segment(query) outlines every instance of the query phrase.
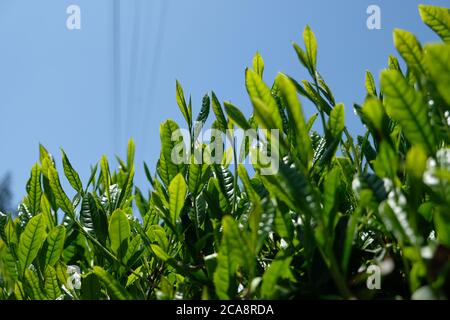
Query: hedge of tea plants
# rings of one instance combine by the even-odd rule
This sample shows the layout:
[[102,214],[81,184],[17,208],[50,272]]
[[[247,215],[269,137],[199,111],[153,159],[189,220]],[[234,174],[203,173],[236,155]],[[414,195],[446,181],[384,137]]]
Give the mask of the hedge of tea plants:
[[[395,46],[406,67],[401,68],[396,56],[390,56],[377,84],[370,72],[365,74],[366,100],[349,107],[338,102],[318,70],[316,37],[309,27],[304,28],[302,45],[292,44],[300,63],[309,73],[310,79],[298,80],[280,72],[273,81],[263,78],[264,64],[262,56],[256,53],[251,68],[245,69],[245,84],[254,112],[249,118],[230,102],[223,102],[212,92],[205,95],[196,114],[191,99],[186,99],[180,84],[176,84],[176,101],[186,122],[181,124],[169,119],[160,125],[161,151],[155,170],[143,166],[148,183],[141,191],[134,183],[134,143],[130,140],[125,159],[117,158],[113,165],[105,156],[92,168],[90,178],[83,182],[64,151],[55,157],[40,145],[39,160],[31,169],[25,195],[18,208],[18,215],[0,213],[0,299],[315,299],[448,298],[450,294],[450,59],[450,9],[421,5],[419,11],[422,19],[443,41],[423,46],[411,32],[394,29]],[[173,149],[182,142],[187,149],[204,151],[213,143],[226,143],[219,140],[197,142],[199,128],[213,117],[212,127],[232,140],[234,129],[252,130],[273,137],[265,129],[278,130],[278,170],[273,174],[262,174],[263,163],[232,165],[270,152],[270,138],[255,146],[246,138],[241,148],[227,148],[219,161],[197,161],[193,152],[181,163],[173,160]],[[355,111],[366,130],[365,135],[355,136],[345,126],[345,114]],[[301,102],[309,100],[318,110],[311,118],[305,118]],[[171,140],[178,128],[187,128],[191,139]],[[72,190],[64,190],[62,185],[70,186]]]

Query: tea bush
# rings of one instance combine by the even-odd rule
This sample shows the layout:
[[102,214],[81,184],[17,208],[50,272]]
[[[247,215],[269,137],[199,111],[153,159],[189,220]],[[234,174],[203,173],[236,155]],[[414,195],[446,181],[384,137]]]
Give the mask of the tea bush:
[[[144,193],[134,185],[134,143],[130,139],[126,160],[118,158],[119,168],[113,171],[105,156],[94,167],[87,183],[82,182],[63,150],[61,172],[56,169],[54,157],[41,145],[39,162],[32,167],[26,195],[20,205],[17,216],[0,214],[0,299],[201,299],[390,298],[448,298],[450,294],[450,58],[450,10],[420,5],[420,14],[424,22],[442,38],[442,43],[421,45],[414,35],[404,30],[394,30],[394,44],[408,67],[404,71],[395,57],[390,55],[387,69],[381,72],[379,87],[369,71],[366,75],[367,96],[363,104],[352,106],[367,130],[363,136],[353,137],[345,127],[345,114],[349,109],[338,103],[317,68],[317,46],[315,36],[308,26],[303,33],[304,47],[293,44],[300,62],[309,73],[311,79],[298,81],[280,72],[270,87],[263,80],[264,63],[259,53],[253,58],[253,67],[245,71],[246,88],[253,106],[253,114],[249,119],[233,104],[220,101],[213,92],[204,96],[199,115],[194,120],[191,99],[187,100],[179,83],[176,87],[176,101],[186,121],[190,139],[171,140],[179,125],[172,120],[163,121],[160,128],[161,152],[154,175],[145,164],[145,172],[152,190]],[[198,142],[199,129],[208,119],[211,108],[215,118],[212,128],[225,132],[235,148],[227,149],[218,163],[198,162],[193,154],[180,163],[173,160],[173,152],[179,144],[195,151],[206,151],[213,141]],[[252,147],[248,136],[239,150],[231,133],[238,129],[278,129],[278,138]],[[263,147],[273,147],[279,145],[278,171],[274,174],[262,174],[263,164],[257,161],[252,165],[230,165],[231,161],[268,156]],[[311,119],[305,119],[299,97],[311,101],[318,111]],[[76,194],[71,200],[63,189],[60,180],[63,174]],[[204,157],[217,155],[211,150]]]

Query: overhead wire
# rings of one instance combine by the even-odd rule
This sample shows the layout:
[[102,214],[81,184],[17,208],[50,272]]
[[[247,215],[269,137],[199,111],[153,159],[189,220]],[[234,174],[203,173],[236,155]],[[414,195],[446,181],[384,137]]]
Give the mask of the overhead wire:
[[113,0],[113,69],[113,94],[114,98],[113,107],[113,125],[112,129],[113,135],[113,152],[117,154],[120,142],[122,128],[120,116],[122,103],[121,102],[122,97],[121,94],[121,56],[120,52],[121,48],[120,42],[121,38],[120,17],[120,0]]
[[140,102],[137,98],[139,91],[137,87],[138,79],[140,75],[138,66],[141,65],[140,53],[142,44],[141,42],[142,30],[143,28],[142,23],[143,19],[142,0],[133,0],[134,8],[131,20],[133,25],[132,30],[129,57],[130,55],[129,68],[129,76],[127,92],[127,102],[125,106],[126,109],[125,118],[126,129],[124,133],[125,135],[125,140],[132,136],[132,125],[135,121],[135,111]]
[[143,140],[143,147],[146,151],[147,137],[147,131],[148,127],[146,125],[153,107],[154,98],[155,82],[157,78],[158,74],[161,55],[163,45],[164,41],[165,31],[167,12],[168,12],[169,0],[161,0],[158,28],[156,31],[156,37],[154,53],[152,59],[150,67],[150,78],[148,84],[147,96],[144,100],[143,107],[144,108],[143,113],[141,125],[141,135]]

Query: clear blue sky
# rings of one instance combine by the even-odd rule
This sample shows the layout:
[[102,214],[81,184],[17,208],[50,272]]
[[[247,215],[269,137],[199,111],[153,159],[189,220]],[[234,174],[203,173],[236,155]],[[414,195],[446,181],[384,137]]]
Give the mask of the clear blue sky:
[[[346,103],[347,125],[354,134],[361,132],[361,126],[353,115],[352,104],[364,99],[364,71],[369,68],[376,75],[385,67],[388,55],[395,52],[392,42],[392,28],[397,27],[413,31],[422,42],[438,40],[420,21],[416,5],[422,2],[444,6],[449,4],[449,0],[283,0],[277,1],[245,0],[168,0],[165,8],[162,0],[121,0],[120,73],[114,72],[113,0],[0,0],[0,176],[9,171],[13,176],[13,190],[16,203],[24,194],[30,168],[38,158],[38,142],[43,143],[60,160],[59,147],[63,147],[85,181],[90,168],[104,153],[111,158],[115,153],[124,154],[128,137],[134,137],[137,145],[137,183],[145,190],[141,163],[145,159],[153,170],[159,153],[159,123],[169,117],[183,123],[175,101],[175,78],[180,80],[186,93],[192,93],[194,111],[198,112],[203,94],[213,88],[221,100],[231,100],[250,116],[251,109],[244,85],[244,68],[249,65],[255,52],[259,49],[265,61],[265,80],[270,83],[279,70],[300,79],[306,78],[306,74],[299,64],[291,45],[292,39],[300,43],[303,27],[309,23],[317,37],[319,46],[318,58],[320,71],[331,87],[337,100]],[[366,9],[371,4],[380,5],[382,12],[382,30],[369,31],[366,27]],[[66,9],[72,3],[81,7],[82,30],[70,31],[66,28]],[[114,120],[114,85],[116,79],[122,99],[119,121]]]

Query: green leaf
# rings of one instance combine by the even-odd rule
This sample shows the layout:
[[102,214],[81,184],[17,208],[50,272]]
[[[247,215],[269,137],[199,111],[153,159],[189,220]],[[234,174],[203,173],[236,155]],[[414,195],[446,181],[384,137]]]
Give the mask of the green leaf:
[[[277,208],[275,213],[274,224],[274,229],[278,235],[282,238],[286,240],[292,240],[292,239],[294,235],[294,225],[291,217],[288,210],[282,210],[278,208]],[[284,209],[285,208],[287,207],[283,204],[279,202],[279,206],[282,205]]]
[[246,88],[254,107],[254,113],[256,121],[266,129],[278,129],[283,132],[283,122],[276,102],[272,94],[270,89],[254,71],[250,69],[246,69]]
[[192,126],[192,100],[191,96],[189,96],[188,109],[188,111],[189,117],[191,121],[189,125],[190,125],[189,127],[191,130]]
[[[353,214],[352,214],[348,220],[344,239],[343,244],[341,263],[342,269],[344,274],[347,274],[348,268],[349,263],[353,247],[354,240],[357,233],[357,228],[361,213],[361,208],[357,207]],[[371,192],[367,190],[363,190],[360,198],[362,199]],[[363,200],[360,202],[360,206],[363,207]]]
[[325,176],[323,199],[323,217],[325,221],[325,225],[328,229],[328,232],[332,232],[334,228],[334,222],[336,214],[335,208],[338,201],[338,191],[340,184],[340,171],[339,167],[335,167]]
[[401,68],[398,60],[395,56],[391,55],[389,55],[388,60],[388,69],[391,70],[396,70],[400,72],[401,74]]
[[319,211],[317,201],[317,197],[309,181],[300,171],[296,169],[294,165],[288,161],[280,163],[279,171],[277,175],[269,175],[261,176],[260,178],[269,192],[274,196],[286,203],[293,211],[299,211],[306,212],[311,216],[316,215]]
[[442,244],[446,246],[450,246],[450,220],[449,216],[447,212],[441,209],[436,212],[434,216],[434,221],[436,225],[436,230],[438,241]]
[[222,131],[222,132],[226,132],[227,126],[227,121],[224,114],[220,103],[215,93],[213,91],[212,93],[212,108],[217,120],[218,125],[218,129]]
[[235,192],[234,187],[234,178],[232,174],[225,166],[221,165],[215,165],[214,168],[214,172],[217,179],[211,181],[214,181],[219,192],[219,198],[221,210],[225,213],[229,213],[229,212],[234,201]]
[[41,144],[39,144],[39,158],[42,165],[44,161],[44,159],[48,158],[49,160],[53,161],[52,157],[45,147]]
[[109,165],[107,158],[104,154],[100,161],[101,174],[102,182],[104,188],[104,192],[106,193],[108,200],[111,200],[110,191],[111,178],[110,174]]
[[318,78],[319,88],[322,93],[331,105],[335,105],[335,99],[333,94],[330,88],[324,80],[320,75],[321,74],[316,73],[316,74]]
[[389,116],[396,121],[398,121],[406,137],[411,143],[422,145],[429,154],[433,154],[436,146],[436,141],[430,119],[428,113],[427,107],[423,101],[422,94],[410,87],[403,76],[397,71],[389,70],[383,72],[381,76],[381,86],[385,98],[386,110]]
[[308,70],[310,74],[314,74],[314,71],[312,70],[311,69],[306,52],[300,47],[297,43],[293,42],[293,46],[299,60],[304,67]]
[[257,99],[252,99],[252,103],[254,107],[254,113],[255,119],[259,125],[265,129],[277,129],[281,131],[283,130],[283,124],[282,119],[277,110],[275,114],[262,100],[255,98]]
[[29,186],[28,195],[28,203],[30,212],[33,216],[39,213],[40,209],[41,199],[42,194],[41,181],[41,170],[39,164],[36,163],[32,168]]
[[81,193],[83,192],[83,188],[82,183],[78,174],[74,169],[71,164],[66,154],[63,149],[61,149],[62,155],[62,159],[65,176],[66,176],[70,184],[77,192]]
[[165,232],[164,228],[159,225],[151,225],[146,232],[146,236],[147,235],[151,242],[155,242],[164,250],[168,250],[169,248],[169,241],[167,238],[166,232]]
[[24,273],[37,256],[39,251],[43,244],[46,236],[45,231],[45,222],[41,213],[34,217],[30,219],[20,237],[19,245],[17,254],[19,262],[21,267],[22,273]]
[[278,85],[282,96],[286,102],[289,119],[294,131],[293,134],[295,136],[296,146],[299,155],[303,158],[305,167],[308,167],[313,155],[313,152],[308,130],[305,121],[301,105],[294,85],[286,75],[280,73],[277,78]]
[[131,234],[129,221],[127,216],[123,210],[118,209],[113,212],[110,219],[109,228],[109,236],[111,243],[111,248],[116,255],[121,259],[125,256],[127,250],[128,240]]
[[108,228],[107,219],[105,214],[103,210],[99,210],[95,201],[94,196],[90,193],[88,193],[83,196],[80,213],[80,222],[83,227],[85,231],[94,236],[101,242],[99,243],[105,244],[108,232]]
[[425,61],[431,76],[435,83],[439,92],[446,102],[450,105],[450,44],[445,45],[441,44],[435,44],[431,45],[427,45],[425,48]]
[[375,174],[371,174],[365,173],[367,174],[363,174],[358,178],[357,182],[361,184],[361,189],[369,189],[373,194],[378,202],[380,202],[386,199],[388,195],[388,193],[386,189],[385,182]]
[[203,124],[205,123],[209,115],[210,109],[210,98],[208,94],[205,94],[202,100],[202,107],[196,119],[197,122],[201,122]]
[[81,299],[84,300],[98,300],[101,294],[101,288],[100,283],[98,278],[95,274],[91,272],[82,278],[81,287]]
[[27,292],[32,300],[44,300],[47,298],[46,297],[43,291],[40,286],[39,279],[36,273],[30,269],[26,269],[24,275],[26,287],[28,288]]
[[374,169],[376,174],[381,178],[388,178],[394,180],[397,175],[398,165],[398,160],[397,155],[389,144],[388,142],[382,141],[378,149],[378,154],[374,163]]
[[377,92],[374,78],[371,72],[370,71],[366,71],[365,84],[366,89],[368,94],[370,95],[377,96]]
[[419,5],[419,10],[421,17],[425,24],[426,24],[441,37],[444,42],[450,43],[450,13],[448,8],[442,8],[437,6],[425,5]]
[[253,64],[253,69],[261,78],[263,77],[264,67],[264,62],[262,57],[259,52],[256,52],[256,53],[253,59],[252,66]]
[[304,30],[303,34],[303,38],[305,45],[306,53],[308,61],[308,65],[310,66],[311,71],[315,71],[316,70],[317,62],[317,44],[316,39],[314,34],[308,25],[307,25]]
[[171,256],[166,253],[160,246],[155,244],[152,244],[150,245],[151,249],[156,256],[160,259],[165,262],[171,259]]
[[0,239],[6,241],[5,227],[7,222],[8,222],[8,216],[0,211]]
[[184,178],[180,173],[170,182],[169,189],[169,198],[170,216],[171,220],[174,225],[176,224],[180,216],[181,211],[184,205],[187,189],[187,187]]
[[310,132],[318,116],[318,113],[314,113],[308,120],[306,126],[308,133]]
[[217,261],[218,261],[217,267],[213,277],[216,290],[216,293],[220,299],[227,299],[234,298],[234,294],[230,288],[232,288],[232,282],[235,276],[238,266],[242,266],[246,270],[252,272],[254,262],[253,259],[253,255],[244,241],[242,237],[241,232],[233,218],[227,214],[222,220],[223,234]]
[[121,186],[121,190],[117,203],[117,207],[120,208],[124,208],[128,205],[131,200],[130,199],[132,195],[133,184],[133,180],[135,172],[134,168],[134,164],[131,164],[131,165],[124,181],[123,185]]
[[153,187],[154,183],[154,180],[152,176],[148,167],[147,163],[144,160],[144,172],[147,179]]
[[334,138],[340,136],[345,127],[345,120],[344,105],[342,104],[337,104],[333,109],[330,114],[329,122],[328,124],[328,128],[332,137]]
[[239,164],[238,167],[238,174],[243,184],[246,193],[249,198],[250,202],[253,203],[259,201],[259,197],[257,193],[254,189],[252,185],[247,171],[244,166],[245,165]]
[[200,111],[196,119],[196,122],[194,126],[193,139],[193,141],[196,141],[202,127],[205,123],[209,115],[210,109],[210,98],[208,94],[205,94],[202,100],[202,106]]
[[45,263],[46,267],[50,267],[54,266],[60,257],[64,247],[64,243],[66,235],[66,230],[63,225],[59,225],[51,230],[47,237],[47,245],[48,243],[46,254]]
[[290,78],[293,82],[295,85],[298,92],[302,95],[306,97],[313,103],[316,105],[317,109],[329,115],[332,109],[332,108],[328,102],[320,95],[317,92],[314,85],[309,82],[305,80],[302,80],[303,87],[297,82]]
[[[400,244],[402,246],[406,244],[416,244],[416,237],[409,223],[407,218],[407,214],[403,205],[399,203],[399,199],[396,197],[403,197],[403,195],[396,195],[391,197],[389,205],[386,201],[380,204],[379,209],[381,217],[388,230],[393,233],[395,237]],[[390,207],[394,205],[394,208]]]
[[157,163],[157,167],[156,169],[158,174],[165,186],[168,186],[172,178],[175,177],[178,172],[176,166],[172,164],[174,163],[169,163],[167,162],[163,153],[161,153]]
[[187,105],[181,84],[180,84],[177,79],[176,84],[176,100],[179,107],[184,117],[186,122],[189,126],[189,129],[192,125],[192,115]]
[[59,176],[57,170],[52,166],[48,166],[48,177],[51,189],[55,198],[56,204],[59,208],[71,217],[74,217],[74,209],[72,203],[66,194],[61,186]]
[[279,279],[288,279],[293,280],[294,278],[291,272],[290,265],[293,257],[287,257],[283,258],[278,258],[273,261],[265,271],[262,278],[261,293],[261,299],[275,299],[278,291],[276,286]]
[[422,180],[423,175],[426,169],[427,158],[426,154],[420,146],[416,145],[411,147],[407,154],[406,159],[406,169],[409,174],[418,180]]
[[69,276],[68,271],[68,267],[63,262],[59,261],[55,266],[54,269],[55,269],[57,278],[60,283],[66,285],[68,282]]
[[47,220],[52,222],[51,225],[55,225],[57,221],[53,221],[57,218],[55,216],[54,218],[52,211],[51,206],[45,194],[44,193],[41,197],[40,205],[41,211],[47,219]]
[[107,272],[102,268],[98,266],[94,266],[93,269],[94,272],[104,285],[105,285],[108,290],[108,294],[110,295],[111,299],[118,300],[126,300],[131,299],[130,295],[124,287],[114,278]]
[[383,128],[383,121],[385,116],[385,112],[383,106],[379,100],[375,98],[371,97],[364,102],[363,108],[362,106],[363,119],[367,119],[371,126],[373,126],[377,131],[381,132]]
[[195,197],[200,186],[202,179],[203,165],[204,164],[200,163],[199,164],[195,163],[195,157],[193,154],[191,157],[191,162],[189,166],[188,187],[189,192]]
[[136,261],[136,255],[138,255],[141,248],[141,246],[142,240],[140,235],[136,235],[130,242],[128,248],[128,249],[124,258],[124,262],[129,265]]
[[90,170],[90,174],[86,188],[86,189],[94,182],[95,184],[95,179],[98,167],[98,163],[94,165],[96,166],[91,166]]
[[50,266],[48,266],[45,273],[45,290],[47,298],[51,300],[55,300],[59,298],[62,294],[61,291],[56,274],[56,272],[54,268]]
[[254,260],[254,255],[250,252],[243,233],[239,228],[237,223],[231,215],[226,215],[222,220],[223,233],[223,237],[222,241],[226,240],[225,241],[227,246],[229,250],[230,258],[235,261],[245,269],[249,272],[253,272]]
[[17,261],[12,252],[13,248],[11,247],[5,247],[4,249],[0,250],[1,255],[0,258],[0,264],[1,272],[2,276],[11,281],[14,283],[18,280],[19,272],[17,268]]
[[127,168],[130,172],[130,167],[131,169],[134,165],[135,149],[135,144],[133,139],[129,139],[127,149]]
[[227,114],[230,119],[241,128],[244,130],[248,130],[252,128],[245,117],[239,109],[229,102],[224,102],[224,107]]
[[172,160],[172,152],[175,152],[176,146],[180,143],[184,143],[178,140],[176,141],[172,141],[172,136],[176,134],[180,128],[177,123],[169,119],[162,123],[160,127],[161,150],[164,156],[165,167],[167,167],[167,171],[171,177],[175,175],[183,170],[183,164],[175,164]]
[[223,300],[227,300],[234,297],[235,293],[235,287],[234,282],[236,270],[238,265],[236,261],[230,257],[230,249],[228,243],[222,240],[217,260],[217,266],[213,276],[213,280],[215,288],[216,293],[219,299]]
[[4,229],[5,233],[6,243],[10,245],[12,244],[16,244],[19,242],[16,228],[16,225],[13,219],[10,217],[7,222]]
[[418,77],[427,73],[424,68],[424,57],[422,48],[419,42],[415,36],[411,33],[405,30],[395,29],[394,32],[394,42],[395,46],[404,60],[405,60],[408,66],[414,73]]
[[249,245],[256,256],[263,246],[265,241],[272,230],[273,223],[275,216],[275,208],[270,199],[265,198],[261,201],[257,200],[251,202],[251,208],[248,219],[249,228],[251,232],[250,241]]
[[[139,279],[138,275],[142,275],[141,268],[142,270],[142,265],[140,266],[134,270],[134,273],[132,273],[128,276],[126,286],[127,289],[129,287]],[[94,296],[95,298],[95,295]]]

